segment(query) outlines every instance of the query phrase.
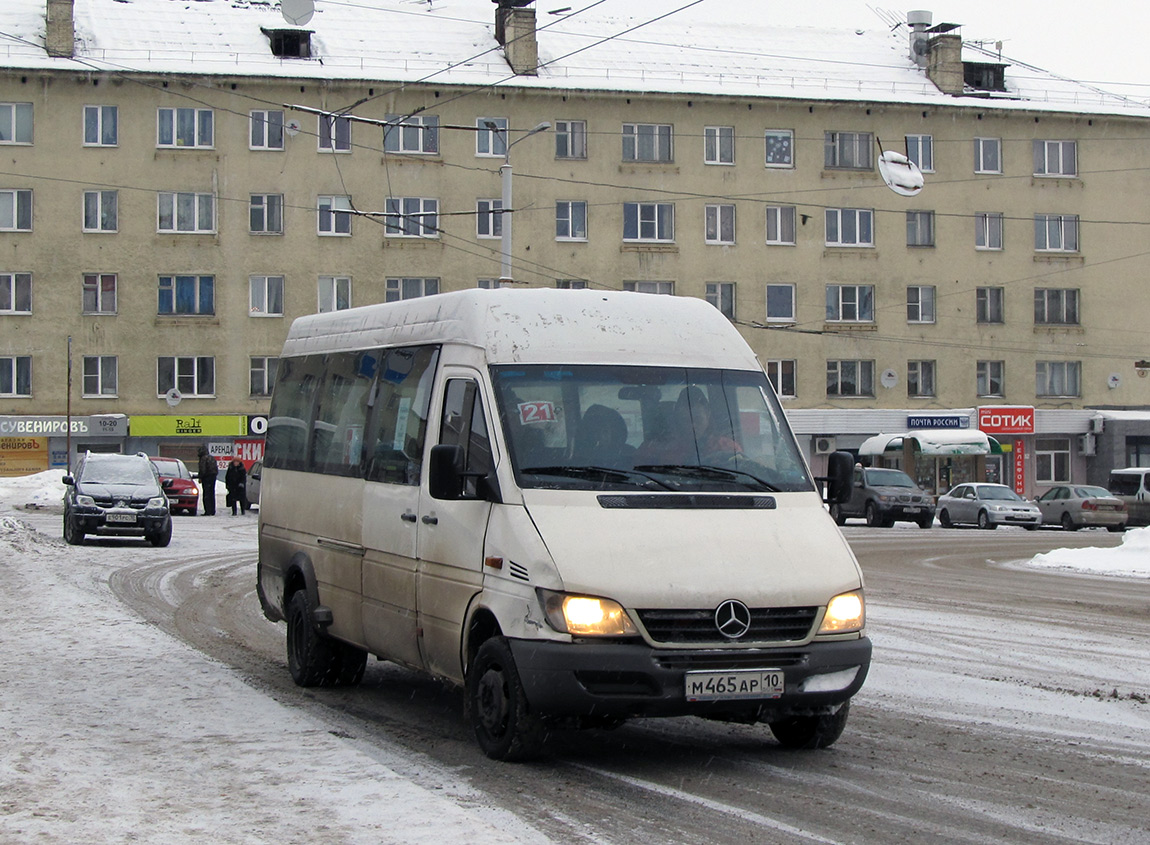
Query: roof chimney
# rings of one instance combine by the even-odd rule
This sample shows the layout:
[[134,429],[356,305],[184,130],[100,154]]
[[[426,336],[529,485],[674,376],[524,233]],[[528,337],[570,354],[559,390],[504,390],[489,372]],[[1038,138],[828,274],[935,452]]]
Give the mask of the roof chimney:
[[534,8],[525,8],[535,0],[491,0],[499,5],[496,11],[496,38],[504,48],[505,57],[513,72],[518,75],[536,75],[538,66],[538,47],[536,35],[536,14]]
[[907,23],[909,28],[910,50],[910,57],[920,68],[926,68],[929,36],[927,32],[932,23],[932,12],[919,10],[907,12]]
[[49,56],[74,58],[74,27],[73,6],[74,0],[47,0],[45,48]]

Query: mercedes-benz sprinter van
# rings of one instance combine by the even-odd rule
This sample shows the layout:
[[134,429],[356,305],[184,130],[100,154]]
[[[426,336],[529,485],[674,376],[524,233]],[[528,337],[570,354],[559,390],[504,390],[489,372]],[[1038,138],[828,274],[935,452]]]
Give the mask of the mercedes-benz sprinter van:
[[283,350],[270,411],[259,518],[258,595],[269,620],[286,620],[288,669],[301,686],[357,684],[368,654],[427,672],[464,687],[466,711],[483,752],[499,760],[538,755],[546,732],[557,726],[614,726],[631,717],[688,715],[766,724],[785,747],[827,747],[839,737],[869,665],[862,572],[824,505],[820,481],[827,480],[831,497],[849,495],[851,458],[837,453],[829,479],[812,478],[759,361],[731,323],[704,300],[644,294],[557,290],[474,290],[303,317],[294,322]]

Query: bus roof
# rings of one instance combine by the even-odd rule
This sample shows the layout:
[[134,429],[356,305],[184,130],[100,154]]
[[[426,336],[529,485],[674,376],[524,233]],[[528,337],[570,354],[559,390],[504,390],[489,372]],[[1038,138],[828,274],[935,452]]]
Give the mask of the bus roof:
[[759,370],[759,363],[741,335],[715,307],[697,298],[636,293],[546,289],[474,289],[301,317],[293,322],[283,350],[284,357],[333,351],[427,344],[459,343],[484,349],[488,363],[603,363]]

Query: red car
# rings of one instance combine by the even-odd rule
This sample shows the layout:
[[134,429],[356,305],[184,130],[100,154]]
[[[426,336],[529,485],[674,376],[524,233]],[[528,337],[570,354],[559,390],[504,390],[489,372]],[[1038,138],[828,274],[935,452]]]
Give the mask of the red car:
[[182,512],[192,515],[196,514],[199,501],[199,488],[182,460],[168,457],[151,457],[150,459],[160,478],[162,487],[170,503],[170,509],[173,514]]

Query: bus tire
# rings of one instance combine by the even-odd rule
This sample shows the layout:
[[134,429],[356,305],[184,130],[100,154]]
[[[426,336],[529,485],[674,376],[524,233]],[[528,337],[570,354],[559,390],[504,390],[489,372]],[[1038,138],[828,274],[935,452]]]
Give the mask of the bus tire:
[[537,757],[541,751],[546,732],[542,719],[530,711],[525,692],[506,638],[498,636],[486,640],[480,647],[468,671],[466,681],[466,702],[469,718],[481,749],[489,758],[505,761],[522,761]]

